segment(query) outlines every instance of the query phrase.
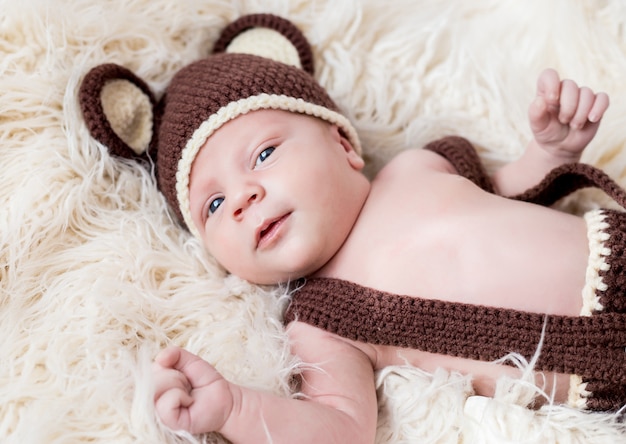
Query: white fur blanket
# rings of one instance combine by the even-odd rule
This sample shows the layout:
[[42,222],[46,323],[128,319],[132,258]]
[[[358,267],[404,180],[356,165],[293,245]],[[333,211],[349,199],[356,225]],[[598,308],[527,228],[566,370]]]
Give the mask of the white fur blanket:
[[[194,440],[162,429],[155,418],[150,393],[150,361],[165,344],[179,344],[204,357],[233,381],[287,396],[289,374],[298,362],[289,355],[280,316],[285,297],[276,289],[258,288],[226,275],[170,217],[149,173],[112,157],[89,136],[77,106],[77,89],[83,75],[94,65],[112,61],[130,67],[160,95],[176,69],[207,54],[221,28],[244,12],[272,12],[288,17],[301,27],[315,48],[316,76],[360,130],[371,174],[400,149],[419,146],[441,135],[459,134],[475,142],[490,169],[519,155],[530,136],[525,112],[533,96],[536,76],[545,67],[555,67],[561,74],[610,94],[612,103],[598,135],[582,160],[600,166],[626,186],[626,3],[621,0],[392,0],[0,0],[0,383],[0,442],[7,443],[144,442],[182,443]],[[626,443],[626,428],[608,414],[591,415],[557,406],[534,411],[524,408],[535,390],[523,381],[502,381],[495,400],[472,396],[468,377],[440,371],[432,375],[400,366],[378,374],[380,412],[377,443],[510,443]],[[574,210],[608,203],[596,192],[580,192],[566,202]],[[196,437],[211,442],[219,437]]]

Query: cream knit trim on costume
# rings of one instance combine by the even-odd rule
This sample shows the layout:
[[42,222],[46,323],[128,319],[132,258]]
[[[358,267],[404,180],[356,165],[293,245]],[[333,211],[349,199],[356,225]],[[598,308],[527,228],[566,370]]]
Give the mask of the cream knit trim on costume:
[[357,153],[361,154],[360,143],[355,129],[346,117],[325,107],[307,102],[302,99],[279,95],[260,94],[233,102],[219,109],[197,128],[187,143],[181,154],[176,175],[176,190],[179,207],[185,222],[190,231],[196,238],[200,238],[199,233],[193,223],[190,210],[189,193],[189,178],[193,162],[201,148],[209,137],[223,125],[234,118],[252,111],[263,109],[274,109],[300,113],[320,118],[332,124],[336,124],[344,133]]
[[604,245],[605,241],[609,239],[610,235],[605,231],[610,225],[604,221],[606,217],[602,210],[596,210],[585,213],[584,218],[587,224],[587,231],[589,246],[589,256],[586,274],[585,285],[582,292],[583,304],[580,315],[583,316],[589,316],[596,311],[600,311],[604,308],[599,301],[598,291],[606,291],[607,286],[603,281],[599,271],[605,271],[609,269],[609,265],[605,259],[611,254],[611,250]]
[[[605,259],[611,254],[611,250],[604,246],[605,241],[609,239],[610,235],[605,231],[610,225],[604,221],[606,217],[602,210],[588,211],[584,216],[587,226],[587,233],[589,245],[589,257],[586,272],[585,285],[582,292],[582,307],[580,313],[581,316],[590,316],[595,312],[603,310],[603,306],[599,301],[600,299],[597,293],[606,290],[607,286],[604,282],[599,272],[608,270],[609,266]],[[586,409],[587,399],[591,393],[586,389],[587,383],[583,382],[582,378],[577,375],[571,375],[570,380],[570,385],[568,393],[568,405],[578,409]]]
[[569,387],[567,404],[571,407],[581,410],[587,409],[587,399],[592,393],[586,390],[587,383],[583,382],[582,378],[577,375],[570,375],[570,385]]

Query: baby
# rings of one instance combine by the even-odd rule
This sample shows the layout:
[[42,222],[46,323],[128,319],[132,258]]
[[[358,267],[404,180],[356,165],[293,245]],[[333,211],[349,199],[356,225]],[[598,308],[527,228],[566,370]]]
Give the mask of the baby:
[[[520,159],[487,176],[469,142],[452,136],[395,156],[370,182],[363,174],[360,143],[353,127],[314,79],[310,46],[292,23],[272,15],[251,15],[237,20],[224,30],[211,56],[184,68],[175,76],[163,99],[155,146],[159,187],[182,222],[229,272],[257,284],[294,283],[296,287],[285,320],[293,353],[309,364],[299,376],[301,399],[289,399],[235,385],[224,379],[208,362],[180,348],[170,347],[155,357],[155,407],[164,425],[193,433],[218,432],[233,442],[287,442],[362,443],[374,441],[377,410],[374,372],[386,366],[409,363],[430,372],[440,367],[472,375],[476,394],[491,396],[499,376],[520,374],[515,367],[490,363],[512,351],[530,358],[544,340],[537,364],[537,381],[560,402],[591,409],[612,410],[626,403],[625,353],[626,337],[626,301],[619,288],[626,276],[620,263],[626,217],[615,210],[594,210],[581,218],[546,207],[581,186],[599,186],[623,206],[626,194],[599,170],[576,162],[594,136],[609,104],[608,96],[559,77],[553,69],[543,71],[537,81],[537,94],[528,112],[533,139]],[[93,135],[103,135],[89,99],[94,84],[101,86],[112,78],[110,65],[86,76],[80,102]],[[137,84],[147,95],[147,88],[133,75],[116,66],[117,76]],[[262,42],[272,42],[251,55],[249,50]],[[279,52],[281,62],[268,59]]]

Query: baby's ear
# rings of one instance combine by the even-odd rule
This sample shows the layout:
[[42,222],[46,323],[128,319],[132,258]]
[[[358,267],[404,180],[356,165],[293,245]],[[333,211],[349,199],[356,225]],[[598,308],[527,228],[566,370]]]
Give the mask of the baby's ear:
[[365,164],[364,160],[361,156],[356,150],[350,141],[348,137],[345,136],[341,130],[337,125],[331,125],[330,128],[331,133],[334,140],[343,147],[348,163],[356,170],[361,170],[364,168]]
[[128,69],[115,64],[104,64],[95,67],[88,72],[81,84],[79,92],[79,100],[84,119],[92,136],[107,147],[111,153],[121,157],[134,159],[153,157],[156,146],[156,126],[158,118],[157,105],[155,98],[147,84]]

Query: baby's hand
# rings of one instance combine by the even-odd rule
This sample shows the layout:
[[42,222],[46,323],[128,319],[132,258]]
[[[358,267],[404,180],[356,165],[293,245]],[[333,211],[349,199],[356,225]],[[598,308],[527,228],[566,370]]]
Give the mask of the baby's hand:
[[574,161],[578,160],[583,150],[596,134],[601,120],[609,104],[608,95],[602,92],[594,93],[589,87],[580,87],[573,81],[568,79],[560,80],[559,75],[552,69],[547,69],[539,76],[537,84],[537,96],[530,106],[528,114],[531,128],[537,144],[549,153],[555,156]]
[[193,434],[218,431],[223,427],[233,407],[233,398],[230,388],[230,384],[208,363],[197,356],[177,347],[171,347],[164,350],[157,356],[153,365],[153,374],[155,386],[154,402],[156,410],[163,424],[174,430],[185,430]]

